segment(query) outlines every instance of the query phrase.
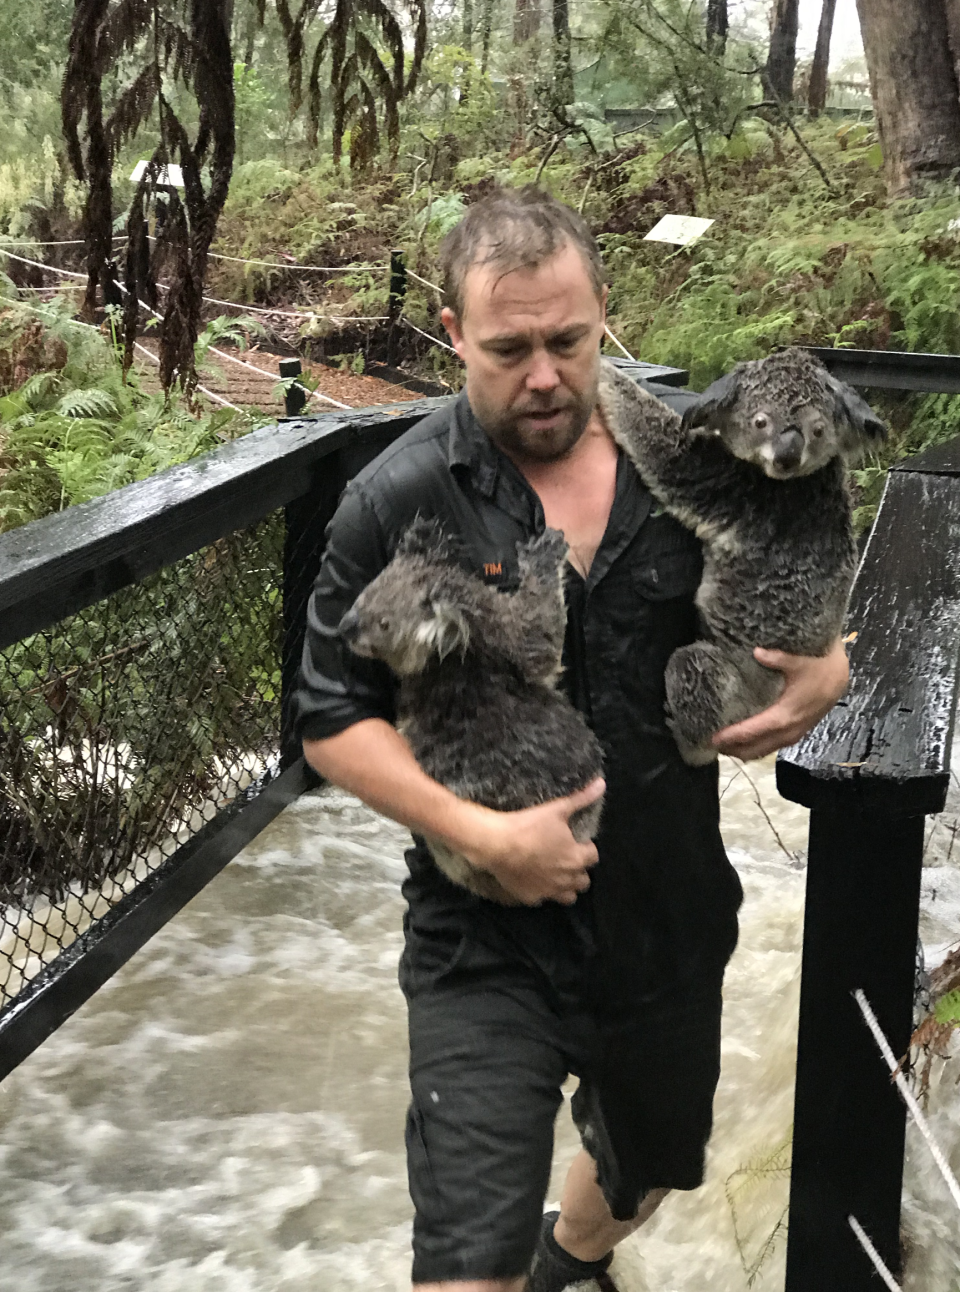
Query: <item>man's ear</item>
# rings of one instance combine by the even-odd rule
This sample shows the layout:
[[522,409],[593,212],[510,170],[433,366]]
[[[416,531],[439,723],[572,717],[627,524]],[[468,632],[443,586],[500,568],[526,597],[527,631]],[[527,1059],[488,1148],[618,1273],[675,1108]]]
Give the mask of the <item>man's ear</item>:
[[448,333],[451,344],[462,360],[463,333],[460,319],[450,307],[444,306],[441,311],[440,319],[443,326]]
[[845,424],[853,434],[849,445],[843,445],[847,451],[873,447],[887,438],[888,430],[885,424],[855,390],[832,376],[828,376],[828,385],[834,398],[834,416],[837,421]]
[[686,431],[698,431],[702,434],[709,434],[712,429],[708,424],[714,421],[718,414],[728,411],[735,403],[739,394],[739,375],[735,370],[714,382],[701,394],[697,400],[686,408],[682,416],[682,429]]

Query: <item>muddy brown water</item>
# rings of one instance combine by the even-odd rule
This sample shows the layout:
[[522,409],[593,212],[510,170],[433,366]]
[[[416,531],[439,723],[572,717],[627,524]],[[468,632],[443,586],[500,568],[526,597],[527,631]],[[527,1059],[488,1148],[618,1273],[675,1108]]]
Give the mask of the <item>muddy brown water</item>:
[[[405,832],[336,790],[326,789],[297,801],[55,1035],[0,1086],[0,1262],[4,1285],[25,1292],[182,1292],[397,1292],[409,1286],[409,1225],[402,1134],[407,1095],[405,1019],[397,983]],[[706,1186],[695,1193],[671,1198],[648,1228],[620,1249],[613,1269],[622,1292],[741,1292],[786,1206],[807,813],[776,797],[771,761],[744,770],[724,764],[724,833],[746,889],[741,941],[727,978],[722,1076]],[[922,1144],[910,1134],[904,1221],[913,1246],[905,1286],[912,1292],[957,1292],[960,1282],[960,1222]],[[948,813],[932,830],[924,879],[923,937],[933,958],[960,936],[960,847],[954,848],[955,818]],[[959,1059],[934,1084],[932,1122],[957,1172],[960,1168]],[[558,1116],[552,1199],[577,1144],[567,1107]],[[783,1288],[782,1227],[752,1287]]]

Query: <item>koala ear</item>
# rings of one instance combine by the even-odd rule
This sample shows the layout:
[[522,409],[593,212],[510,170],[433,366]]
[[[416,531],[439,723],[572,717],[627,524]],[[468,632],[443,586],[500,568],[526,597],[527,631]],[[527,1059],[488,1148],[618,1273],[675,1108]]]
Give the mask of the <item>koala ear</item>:
[[446,561],[454,559],[453,543],[445,533],[440,520],[424,518],[419,514],[403,533],[397,546],[396,553],[402,556],[417,556],[433,560]]
[[470,628],[465,616],[459,608],[450,602],[436,600],[431,603],[433,613],[433,617],[421,625],[417,633],[418,639],[431,650],[435,650],[441,661],[455,651],[465,654],[469,647],[470,639]]
[[739,373],[735,370],[711,384],[682,414],[682,430],[687,431],[695,431],[699,429],[701,434],[708,434],[707,425],[718,413],[728,411],[735,403],[739,394]]
[[828,386],[834,398],[834,417],[838,423],[845,423],[852,435],[846,436],[844,446],[845,452],[857,452],[866,447],[871,447],[887,438],[888,431],[885,424],[853,388],[832,377],[828,377]]

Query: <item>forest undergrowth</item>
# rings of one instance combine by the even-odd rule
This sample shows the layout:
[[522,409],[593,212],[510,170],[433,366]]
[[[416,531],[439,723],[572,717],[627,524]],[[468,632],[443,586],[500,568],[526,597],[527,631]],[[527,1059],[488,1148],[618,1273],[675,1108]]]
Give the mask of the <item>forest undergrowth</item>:
[[[885,196],[875,135],[866,124],[805,123],[801,145],[789,132],[757,118],[705,139],[702,165],[684,124],[659,137],[634,133],[599,150],[571,139],[518,154],[482,149],[482,120],[473,137],[437,134],[422,164],[398,173],[376,170],[352,177],[326,160],[301,168],[262,158],[237,167],[214,249],[232,256],[354,268],[318,275],[222,260],[212,262],[207,288],[212,297],[264,307],[298,306],[316,312],[286,337],[313,355],[361,370],[365,360],[384,355],[386,324],[359,321],[386,313],[389,249],[402,246],[412,271],[436,284],[439,241],[470,203],[496,185],[538,183],[582,211],[600,241],[608,271],[611,327],[626,347],[641,359],[690,369],[692,386],[701,388],[734,364],[790,343],[960,353],[960,189],[945,182],[914,198],[891,201]],[[254,424],[224,412],[195,414],[182,402],[144,394],[134,377],[124,381],[109,340],[71,330],[64,306],[41,317],[12,307],[0,320],[1,505],[4,529],[185,459]],[[960,433],[960,402],[954,397],[872,393],[870,397],[891,424],[892,438],[879,456],[856,471],[858,526],[871,522],[890,464]],[[411,332],[404,335],[404,367],[457,388],[460,376],[457,359]],[[716,223],[688,248],[644,240],[647,232],[666,213],[704,215]],[[442,339],[439,294],[411,280],[404,312],[420,329]],[[42,345],[28,373],[15,356],[25,337],[35,350],[39,327],[68,352],[68,362],[46,364]]]

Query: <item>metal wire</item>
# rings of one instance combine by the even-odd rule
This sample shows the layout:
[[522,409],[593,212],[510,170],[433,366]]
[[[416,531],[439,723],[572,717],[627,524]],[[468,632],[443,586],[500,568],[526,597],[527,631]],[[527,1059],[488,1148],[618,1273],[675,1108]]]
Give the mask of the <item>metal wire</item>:
[[[28,983],[88,929],[95,938],[98,922],[120,899],[141,884],[223,807],[268,781],[278,768],[285,619],[303,616],[303,604],[283,607],[285,521],[282,511],[219,540],[142,581],[0,652],[0,1016],[9,1010]],[[287,553],[297,568],[314,557],[314,538]]]

